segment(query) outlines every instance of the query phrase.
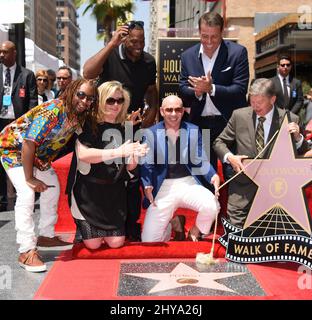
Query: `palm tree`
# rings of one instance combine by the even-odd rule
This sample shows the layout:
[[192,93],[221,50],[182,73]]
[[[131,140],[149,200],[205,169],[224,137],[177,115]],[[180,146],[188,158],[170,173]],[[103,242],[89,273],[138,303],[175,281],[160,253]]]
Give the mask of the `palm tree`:
[[127,21],[127,14],[132,12],[134,6],[131,0],[75,0],[75,5],[78,9],[83,4],[87,3],[87,7],[83,12],[83,16],[86,12],[91,11],[91,13],[102,25],[105,30],[103,36],[105,42],[109,41],[112,35],[112,31],[116,28],[116,21],[119,20],[123,22]]

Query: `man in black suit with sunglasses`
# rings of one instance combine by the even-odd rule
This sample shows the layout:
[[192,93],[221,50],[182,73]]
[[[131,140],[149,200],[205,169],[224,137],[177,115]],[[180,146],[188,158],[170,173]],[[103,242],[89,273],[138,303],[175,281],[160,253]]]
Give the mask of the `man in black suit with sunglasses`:
[[[138,124],[141,121],[140,114],[142,114],[146,102],[150,108],[144,111],[141,127],[148,127],[154,124],[158,111],[158,96],[156,84],[156,63],[154,57],[143,50],[145,45],[144,30],[144,25],[143,21],[131,21],[126,24],[117,28],[108,44],[97,53],[86,61],[83,68],[83,76],[88,79],[93,79],[99,76],[99,85],[106,81],[116,80],[122,83],[126,89],[128,89],[131,95],[131,99],[128,113],[138,112]],[[141,194],[139,188],[139,180],[137,176],[128,183],[128,216],[126,229],[129,240],[140,240],[140,225],[136,222],[139,217],[141,208]],[[140,125],[135,125],[136,130]]]
[[289,110],[297,115],[303,105],[303,93],[301,81],[292,76],[291,72],[292,70],[292,61],[290,55],[282,55],[278,57],[277,70],[277,75],[271,79],[274,83],[276,94],[276,100],[275,105],[280,108]]

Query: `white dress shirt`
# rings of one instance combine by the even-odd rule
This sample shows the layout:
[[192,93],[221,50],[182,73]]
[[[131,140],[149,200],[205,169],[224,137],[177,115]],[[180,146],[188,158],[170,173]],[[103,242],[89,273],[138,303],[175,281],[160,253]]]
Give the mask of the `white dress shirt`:
[[[288,93],[288,97],[290,97],[290,89],[289,74],[286,78],[285,76],[286,80],[286,84]],[[281,87],[282,87],[284,93],[284,86],[283,81],[284,77],[282,77],[278,72],[278,76],[281,83]]]
[[[203,49],[203,45],[200,46],[199,55],[202,55],[201,56],[204,69],[206,76],[208,72],[212,73],[213,68],[220,49],[220,45],[214,53],[212,57],[210,58],[205,54]],[[206,97],[206,102],[203,110],[201,116],[221,115],[220,111],[219,111],[213,103],[211,99],[209,94],[207,94]],[[211,96],[215,96],[215,86],[216,85],[212,84],[212,89]],[[197,98],[199,98],[200,101],[202,98],[202,96]]]
[[[12,92],[13,84],[16,68],[16,63],[8,69],[10,69],[10,75],[11,81],[9,89],[8,87],[8,92],[5,92],[5,94],[7,94],[11,96]],[[5,119],[15,119],[13,104],[12,103],[9,107],[8,105],[8,111],[5,115],[1,115],[0,113],[0,118]],[[6,72],[7,68],[4,64],[3,67],[3,84],[4,86],[6,76]]]

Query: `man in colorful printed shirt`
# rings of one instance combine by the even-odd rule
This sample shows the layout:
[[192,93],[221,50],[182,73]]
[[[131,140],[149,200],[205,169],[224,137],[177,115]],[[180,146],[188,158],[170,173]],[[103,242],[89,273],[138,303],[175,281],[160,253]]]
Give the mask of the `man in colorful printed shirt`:
[[[66,90],[60,99],[47,102],[34,108],[4,128],[0,135],[0,157],[2,164],[6,171],[16,190],[17,196],[15,208],[15,219],[17,234],[17,242],[19,246],[19,262],[20,266],[31,272],[38,272],[45,271],[46,267],[37,252],[37,247],[54,247],[58,246],[63,248],[69,244],[56,237],[54,231],[54,226],[57,220],[57,208],[60,189],[58,180],[51,163],[71,138],[77,129],[81,128],[87,117],[95,118],[97,111],[97,90],[93,84],[86,80],[75,80]],[[33,212],[34,208],[35,192],[40,192],[40,207],[39,236],[36,240],[34,228]]]

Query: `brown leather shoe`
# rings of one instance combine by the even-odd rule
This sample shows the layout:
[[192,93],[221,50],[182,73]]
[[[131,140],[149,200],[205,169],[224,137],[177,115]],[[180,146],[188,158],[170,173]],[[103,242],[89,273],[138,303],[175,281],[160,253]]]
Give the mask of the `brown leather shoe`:
[[176,215],[171,221],[172,229],[175,233],[173,240],[174,241],[184,241],[185,239],[185,230],[184,232],[185,220],[186,220],[184,215]]
[[60,250],[71,249],[73,245],[73,243],[63,241],[63,240],[56,236],[52,238],[41,236],[39,236],[37,240],[37,247],[41,250]]
[[32,272],[42,272],[47,270],[47,268],[40,258],[41,258],[37,251],[37,249],[32,249],[27,252],[23,253],[20,254],[18,259],[19,265],[27,271]]

